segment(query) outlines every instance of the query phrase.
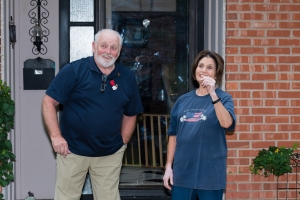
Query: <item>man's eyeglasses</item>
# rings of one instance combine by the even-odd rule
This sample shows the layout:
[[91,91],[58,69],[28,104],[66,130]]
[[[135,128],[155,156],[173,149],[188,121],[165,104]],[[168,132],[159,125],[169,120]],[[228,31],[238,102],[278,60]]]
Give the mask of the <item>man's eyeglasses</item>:
[[105,91],[106,83],[107,76],[103,74],[102,77],[102,83],[100,89],[101,92],[104,92]]

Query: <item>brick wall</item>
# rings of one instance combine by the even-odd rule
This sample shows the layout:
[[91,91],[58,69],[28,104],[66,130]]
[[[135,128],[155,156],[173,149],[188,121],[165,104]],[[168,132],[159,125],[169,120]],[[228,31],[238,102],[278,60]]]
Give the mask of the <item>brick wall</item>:
[[[226,200],[257,199],[263,200],[276,199],[277,195],[276,177],[265,178],[258,175],[250,175],[249,166],[259,150],[263,148],[267,149],[270,145],[290,147],[300,139],[300,0],[226,0],[226,89],[234,99],[237,117],[237,124],[235,133],[227,136],[229,149],[228,160],[228,172]],[[280,199],[286,199],[285,191],[280,191]],[[289,195],[295,195],[294,191],[289,191]],[[284,178],[278,180],[284,182]],[[300,199],[300,193],[297,198]]]

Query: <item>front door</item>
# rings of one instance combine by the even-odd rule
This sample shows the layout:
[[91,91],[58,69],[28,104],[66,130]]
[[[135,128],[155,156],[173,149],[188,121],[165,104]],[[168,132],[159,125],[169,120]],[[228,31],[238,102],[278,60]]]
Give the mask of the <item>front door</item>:
[[[69,62],[80,58],[92,55],[92,43],[94,35],[100,28],[109,28],[117,31],[123,36],[123,47],[118,61],[130,69],[135,75],[144,108],[144,112],[138,118],[136,130],[129,144],[124,156],[123,167],[120,180],[120,187],[133,186],[158,186],[162,188],[162,175],[166,159],[167,137],[167,131],[170,111],[177,98],[192,88],[189,73],[191,62],[191,53],[198,51],[202,48],[197,38],[191,30],[197,30],[197,26],[192,28],[190,26],[199,20],[190,16],[199,5],[199,1],[195,0],[188,1],[184,0],[166,0],[162,1],[154,0],[108,0],[104,1],[92,0],[65,0],[60,2],[60,69]],[[87,195],[91,192],[88,179],[83,192]]]

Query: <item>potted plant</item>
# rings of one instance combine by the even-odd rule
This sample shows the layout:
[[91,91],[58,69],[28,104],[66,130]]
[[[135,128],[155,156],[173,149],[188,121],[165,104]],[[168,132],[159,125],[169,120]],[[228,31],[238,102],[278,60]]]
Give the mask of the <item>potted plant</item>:
[[278,177],[286,173],[288,173],[292,172],[291,161],[291,157],[293,153],[297,148],[298,144],[294,144],[292,148],[286,148],[283,146],[281,147],[271,146],[267,149],[269,150],[263,149],[259,151],[257,156],[253,159],[253,163],[250,166],[250,167],[251,174],[263,175],[267,177],[272,174]]
[[6,83],[1,80],[0,81],[0,199],[3,199],[2,188],[3,187],[7,186],[8,184],[14,180],[13,167],[13,163],[11,163],[15,160],[15,156],[12,150],[12,145],[10,141],[9,139],[8,141],[8,134],[10,131],[14,126],[14,120],[15,104],[13,100],[11,98],[11,92],[10,88]]

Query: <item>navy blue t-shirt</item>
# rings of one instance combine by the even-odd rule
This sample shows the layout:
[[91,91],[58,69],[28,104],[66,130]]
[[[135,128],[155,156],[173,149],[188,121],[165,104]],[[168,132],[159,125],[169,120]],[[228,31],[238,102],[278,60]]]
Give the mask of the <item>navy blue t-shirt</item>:
[[[133,116],[141,113],[143,109],[135,76],[128,68],[120,64],[115,64],[115,68],[107,77],[106,84],[104,92],[100,92],[100,88],[102,83],[102,73],[95,63],[93,57],[87,57],[68,64],[61,69],[45,93],[63,105],[63,110],[60,122],[60,126],[62,135],[68,143],[69,149],[71,152],[77,155],[94,157],[111,155],[119,150],[123,144],[121,133],[121,126],[123,114],[127,116]],[[114,85],[117,89],[113,90]]]
[[[211,190],[225,189],[226,185],[226,170],[227,148],[225,129],[221,127],[216,115],[214,107],[210,95],[201,96],[197,96],[195,90],[183,95],[177,100],[172,109],[170,125],[168,131],[168,135],[176,135],[176,146],[173,165],[174,181],[175,186],[198,189]],[[231,96],[227,93],[217,88],[215,93],[221,98],[221,102],[231,115],[233,119],[233,123],[229,129],[230,130],[235,127],[235,120],[234,105]]]

